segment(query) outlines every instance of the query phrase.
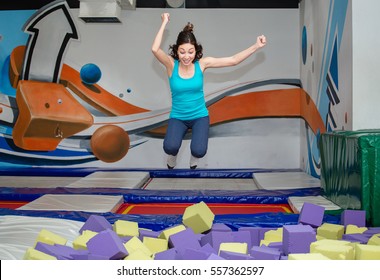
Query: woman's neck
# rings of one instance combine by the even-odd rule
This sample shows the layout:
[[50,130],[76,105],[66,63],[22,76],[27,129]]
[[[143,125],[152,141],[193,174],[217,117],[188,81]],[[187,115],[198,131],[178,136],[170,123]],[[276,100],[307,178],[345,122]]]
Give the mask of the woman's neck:
[[180,62],[179,65],[179,73],[181,77],[186,78],[190,78],[194,76],[194,74],[195,68],[193,63],[189,64],[190,65],[185,65]]
[[193,63],[186,65],[180,62],[179,63],[179,67],[184,70],[186,71],[187,70],[192,70],[193,68],[194,63],[193,65]]

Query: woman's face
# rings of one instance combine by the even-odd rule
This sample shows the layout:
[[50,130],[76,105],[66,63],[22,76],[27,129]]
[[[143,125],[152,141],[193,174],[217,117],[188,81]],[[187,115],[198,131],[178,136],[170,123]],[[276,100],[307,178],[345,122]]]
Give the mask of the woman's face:
[[196,54],[195,46],[189,43],[187,43],[185,44],[179,45],[178,50],[178,57],[180,62],[184,65],[189,65],[194,61]]

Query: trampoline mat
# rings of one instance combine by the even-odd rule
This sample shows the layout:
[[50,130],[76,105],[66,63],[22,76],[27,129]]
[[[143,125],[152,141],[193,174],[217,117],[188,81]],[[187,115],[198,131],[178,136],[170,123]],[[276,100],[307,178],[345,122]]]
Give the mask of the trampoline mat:
[[4,187],[21,188],[55,188],[65,186],[77,181],[80,177],[66,177],[44,176],[21,176],[1,176],[0,178],[1,182],[0,185]]
[[109,212],[113,212],[117,211],[123,203],[123,196],[121,195],[116,196],[106,195],[76,195],[54,194],[46,194],[16,209],[19,210],[34,210],[57,211],[82,211],[102,213]]
[[254,178],[153,178],[147,185],[146,183],[145,189],[164,190],[224,190],[256,190],[258,189],[253,179]]
[[[215,203],[209,203],[207,204],[210,209],[215,215],[232,214],[245,214],[270,213],[293,213],[289,205],[285,204],[249,204]],[[168,215],[182,215],[187,207],[192,205],[192,203],[152,203],[134,204],[124,203],[117,211],[118,214],[131,214]]]
[[66,186],[72,188],[110,188],[133,189],[139,189],[148,181],[150,177],[149,172],[118,172],[112,171],[108,172],[102,171],[98,171],[100,172],[95,172],[72,183]]
[[300,189],[309,188],[321,188],[320,180],[304,172],[269,172],[265,173],[255,173],[253,179],[259,189],[272,190]]
[[293,211],[293,212],[297,214],[301,212],[304,203],[312,203],[312,204],[324,207],[325,210],[340,210],[341,208],[337,205],[328,199],[322,196],[302,196],[298,197],[292,196],[288,198],[288,201],[289,205]]
[[96,171],[84,177],[69,177],[41,176],[0,176],[0,186],[4,187],[21,188],[56,188],[60,187],[77,188],[109,188],[132,189],[137,189],[142,187],[150,178],[149,172],[135,171],[137,172],[125,171],[116,172],[118,171]]

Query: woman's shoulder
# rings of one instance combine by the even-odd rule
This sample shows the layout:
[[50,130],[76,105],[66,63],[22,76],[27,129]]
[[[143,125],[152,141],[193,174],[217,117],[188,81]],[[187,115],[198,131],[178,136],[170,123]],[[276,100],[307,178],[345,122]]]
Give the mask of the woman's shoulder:
[[200,58],[198,61],[200,67],[203,72],[206,68],[207,69],[209,61],[210,58],[208,57],[202,57],[204,58]]

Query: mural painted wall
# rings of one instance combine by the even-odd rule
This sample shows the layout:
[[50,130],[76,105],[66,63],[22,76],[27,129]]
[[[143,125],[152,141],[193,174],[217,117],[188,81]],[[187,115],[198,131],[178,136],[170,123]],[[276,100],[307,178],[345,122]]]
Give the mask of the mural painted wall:
[[[75,167],[164,168],[166,159],[162,149],[163,136],[170,109],[170,95],[165,71],[154,59],[150,51],[151,44],[160,23],[161,9],[144,9],[132,11],[123,11],[123,24],[85,23],[78,18],[78,10],[69,8],[65,1],[56,1],[37,11],[0,11],[0,64],[1,68],[0,101],[0,150],[2,167],[34,166]],[[197,37],[204,47],[206,56],[225,56],[233,54],[251,45],[258,34],[266,34],[269,45],[238,67],[206,71],[205,94],[212,126],[208,154],[200,164],[200,168],[300,168],[300,154],[301,136],[305,128],[311,139],[326,128],[318,105],[322,102],[313,96],[314,92],[308,92],[308,87],[302,88],[300,83],[301,47],[299,32],[299,10],[203,10],[171,9],[171,22],[165,34],[163,45],[167,47],[174,42],[178,33],[189,20],[194,24]],[[178,167],[188,168],[189,144],[186,140],[180,151]],[[268,18],[277,18],[277,25],[268,23]],[[311,140],[308,153],[314,148]],[[309,160],[304,160],[305,169]]]
[[320,175],[320,158],[318,144],[319,135],[325,131],[346,130],[352,130],[352,21],[351,1],[347,0],[329,0],[319,1],[303,0],[300,4],[300,12],[301,16],[300,25],[300,32],[302,49],[301,54],[301,79],[304,89],[316,105],[323,122],[323,129],[315,133],[306,126],[302,136],[302,160],[303,168],[316,177]]

